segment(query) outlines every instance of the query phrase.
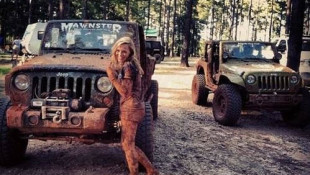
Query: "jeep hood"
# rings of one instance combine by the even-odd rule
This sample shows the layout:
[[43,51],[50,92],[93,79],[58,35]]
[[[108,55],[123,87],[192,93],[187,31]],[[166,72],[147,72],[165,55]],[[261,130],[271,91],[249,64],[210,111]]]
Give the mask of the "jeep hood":
[[100,70],[104,70],[108,67],[110,62],[108,54],[74,54],[64,53],[66,54],[59,53],[53,54],[48,54],[35,57],[31,59],[26,62],[21,66],[14,67],[17,69],[25,69],[29,68],[38,69],[75,69]]
[[240,73],[245,72],[296,72],[291,69],[282,65],[267,60],[262,62],[263,61],[251,61],[229,60],[231,61],[224,63],[226,64],[222,64],[223,68],[232,72],[236,72]]

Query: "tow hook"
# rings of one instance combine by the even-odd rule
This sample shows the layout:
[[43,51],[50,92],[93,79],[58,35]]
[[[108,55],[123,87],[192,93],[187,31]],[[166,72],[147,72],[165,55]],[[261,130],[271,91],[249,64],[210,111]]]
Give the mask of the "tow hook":
[[53,122],[58,124],[61,123],[61,117],[60,116],[61,112],[59,111],[57,111],[55,116],[53,118]]

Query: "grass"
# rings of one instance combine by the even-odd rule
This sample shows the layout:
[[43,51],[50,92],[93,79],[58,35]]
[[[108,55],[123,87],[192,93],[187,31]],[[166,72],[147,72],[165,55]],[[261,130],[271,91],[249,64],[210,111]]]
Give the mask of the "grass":
[[0,75],[4,75],[8,73],[11,69],[12,68],[6,68],[0,67]]

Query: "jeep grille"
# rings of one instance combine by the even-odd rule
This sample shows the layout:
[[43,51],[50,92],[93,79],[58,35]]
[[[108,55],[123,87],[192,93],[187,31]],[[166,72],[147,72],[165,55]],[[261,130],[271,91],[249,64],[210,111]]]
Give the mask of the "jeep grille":
[[45,94],[51,92],[56,89],[70,89],[72,93],[72,98],[78,98],[82,97],[85,101],[89,101],[91,97],[91,95],[96,77],[95,75],[90,75],[86,76],[79,73],[75,73],[76,75],[80,74],[79,76],[75,76],[74,74],[70,73],[71,76],[63,77],[51,76],[53,75],[46,74],[43,76],[34,76],[32,80],[33,82],[33,98],[41,97]]
[[275,90],[289,90],[289,77],[287,76],[258,76],[258,86],[260,90],[266,90],[264,91]]

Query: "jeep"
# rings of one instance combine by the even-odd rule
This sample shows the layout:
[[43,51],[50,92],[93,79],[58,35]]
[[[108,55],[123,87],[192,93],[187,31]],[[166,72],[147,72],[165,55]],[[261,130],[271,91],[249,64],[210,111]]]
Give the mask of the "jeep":
[[39,54],[24,64],[13,68],[5,77],[5,91],[6,97],[0,100],[0,165],[4,166],[17,164],[24,157],[27,147],[28,139],[76,141],[89,144],[98,142],[103,143],[120,143],[121,135],[121,126],[119,114],[119,95],[107,77],[106,69],[109,65],[111,48],[116,40],[123,36],[130,36],[135,44],[138,58],[145,73],[142,78],[142,92],[141,96],[145,103],[146,114],[137,131],[136,140],[136,145],[142,149],[151,161],[153,160],[153,110],[157,109],[158,85],[156,81],[151,80],[155,67],[155,60],[146,56],[143,28],[138,24],[131,22],[88,20],[54,20],[48,22],[44,31]]
[[309,93],[303,86],[302,79],[298,73],[289,68],[279,64],[279,59],[281,59],[281,54],[277,53],[274,44],[266,42],[242,41],[210,41],[205,44],[205,52],[204,57],[198,60],[196,66],[196,75],[194,75],[192,82],[192,102],[199,105],[206,105],[209,92],[214,94],[212,103],[213,115],[216,121],[221,124],[230,126],[236,124],[240,116],[242,109],[252,109],[277,110],[281,111],[282,117],[288,123],[297,126],[304,126],[308,124],[310,120],[310,97]]
[[[300,63],[299,72],[301,76],[304,81],[305,86],[310,92],[310,36],[305,36],[303,37],[302,38],[302,45],[300,59]],[[288,42],[289,37],[282,37],[278,39],[277,40],[276,44],[277,50],[282,54],[282,58],[279,63],[285,66],[287,65],[288,47],[289,47]]]
[[156,41],[152,40],[148,39],[150,40],[146,40],[146,50],[147,54],[151,55],[151,56],[155,57],[156,61],[156,63],[159,63],[164,60],[164,48],[161,44],[160,41]]

